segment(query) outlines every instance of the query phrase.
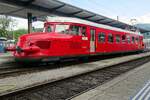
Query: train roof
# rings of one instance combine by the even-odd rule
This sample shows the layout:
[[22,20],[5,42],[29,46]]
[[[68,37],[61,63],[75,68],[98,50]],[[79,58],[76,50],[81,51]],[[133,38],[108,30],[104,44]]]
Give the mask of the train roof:
[[84,24],[96,27],[100,27],[106,29],[113,30],[121,32],[130,33],[139,35],[143,35],[139,33],[141,32],[135,32],[127,30],[123,30],[123,29],[110,26],[105,25],[92,22],[81,19],[69,17],[50,17],[46,20],[49,22],[68,22],[75,23]]

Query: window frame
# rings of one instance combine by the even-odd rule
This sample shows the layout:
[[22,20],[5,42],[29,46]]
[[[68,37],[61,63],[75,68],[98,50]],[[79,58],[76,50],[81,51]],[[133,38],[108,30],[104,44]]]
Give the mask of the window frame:
[[136,37],[132,36],[132,43],[135,43],[135,38]]
[[[126,43],[126,35],[124,33],[121,37],[121,39],[122,43]],[[124,36],[124,40],[123,38]]]
[[126,36],[127,40],[127,43],[131,43],[131,36],[129,35]]
[[[87,37],[87,26],[83,25],[75,24],[70,24],[69,30],[70,32],[71,33],[74,31],[71,31],[71,27],[74,26],[78,27],[79,28],[77,33],[76,34],[70,34],[73,35],[79,36],[83,36]],[[85,34],[83,34],[83,28],[85,28]]]
[[135,37],[135,43],[139,43],[139,37]]
[[[101,43],[105,43],[106,41],[106,34],[103,32],[99,32],[98,35],[98,42]],[[102,39],[102,37],[103,37],[103,38]]]
[[[116,43],[121,43],[121,35],[117,34],[116,33],[115,38]],[[120,39],[119,40],[119,41],[116,40]],[[118,39],[116,38],[119,37]]]
[[[90,28],[90,35],[91,35],[91,33],[92,33],[92,35],[96,35],[96,29],[95,28],[93,28],[92,27]],[[96,36],[91,36],[91,38],[90,41],[95,41],[96,40]],[[93,32],[93,33],[92,32]]]
[[[80,33],[78,33],[82,36],[87,37],[87,27],[85,26],[80,26]],[[85,33],[83,33],[83,29],[85,28]]]
[[[114,41],[114,37],[112,33],[109,33],[108,36],[108,43],[113,43]],[[111,36],[111,37],[110,38],[110,36]]]
[[[55,25],[53,24],[48,24],[44,27],[43,32],[51,33],[49,32],[54,32],[55,30]],[[50,27],[51,31],[48,31]]]
[[[73,34],[70,35],[75,35],[79,36],[81,33],[81,29],[80,28],[81,26],[77,24],[71,24],[69,28],[69,32],[70,31],[69,33],[73,33]],[[75,31],[71,31],[72,27],[73,26],[77,27],[78,26],[79,27],[78,32],[74,33],[74,32]]]

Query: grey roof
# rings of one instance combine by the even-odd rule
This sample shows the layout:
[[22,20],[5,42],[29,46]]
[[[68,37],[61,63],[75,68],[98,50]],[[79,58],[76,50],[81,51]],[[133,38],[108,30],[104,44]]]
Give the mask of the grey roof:
[[[62,16],[74,17],[83,19],[98,23],[108,25],[115,27],[121,28],[124,29],[128,28],[130,29],[134,27],[132,26],[127,24],[110,18],[103,16],[102,15],[91,12],[65,3],[57,0],[0,0],[0,14],[2,14],[14,16],[25,18],[27,18],[27,13],[29,12],[33,14],[35,16],[41,17],[44,16],[49,16],[53,15]],[[147,31],[145,30],[139,29],[142,31]]]

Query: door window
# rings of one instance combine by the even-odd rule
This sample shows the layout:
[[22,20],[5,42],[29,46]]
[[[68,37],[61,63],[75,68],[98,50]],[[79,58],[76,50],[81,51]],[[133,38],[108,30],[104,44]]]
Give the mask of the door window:
[[95,29],[91,29],[90,34],[91,32],[91,41],[95,41]]

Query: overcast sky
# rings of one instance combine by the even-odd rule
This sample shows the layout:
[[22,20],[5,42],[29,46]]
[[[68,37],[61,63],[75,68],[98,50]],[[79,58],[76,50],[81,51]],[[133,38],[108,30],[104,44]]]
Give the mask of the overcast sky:
[[[102,15],[115,19],[119,16],[119,20],[130,24],[131,23],[130,20],[133,19],[137,19],[137,23],[150,23],[150,0],[60,0],[62,1],[78,7],[94,12],[99,14]],[[15,18],[18,24],[16,28],[14,29],[23,28],[27,28],[27,21],[23,19],[17,18]],[[39,22],[35,22],[34,24],[33,22],[33,26],[39,27],[43,27],[43,23]]]

